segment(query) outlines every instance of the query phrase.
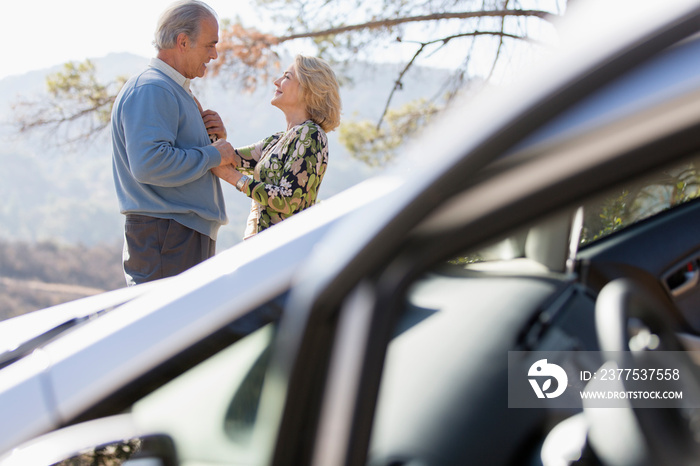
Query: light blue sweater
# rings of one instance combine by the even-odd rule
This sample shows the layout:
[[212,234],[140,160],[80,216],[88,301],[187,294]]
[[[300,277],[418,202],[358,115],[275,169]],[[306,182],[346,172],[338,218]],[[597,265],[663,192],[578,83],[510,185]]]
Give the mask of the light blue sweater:
[[221,163],[221,154],[212,146],[195,101],[188,92],[159,70],[149,68],[128,81],[117,96],[112,113],[113,175],[121,212],[147,215],[160,218],[172,219],[215,240],[220,226],[228,223],[220,180],[209,171]]

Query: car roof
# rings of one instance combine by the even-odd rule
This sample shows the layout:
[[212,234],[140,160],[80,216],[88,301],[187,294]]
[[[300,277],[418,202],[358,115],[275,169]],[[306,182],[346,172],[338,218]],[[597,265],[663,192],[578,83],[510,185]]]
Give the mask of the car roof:
[[621,76],[564,112],[555,119],[534,133],[513,149],[511,154],[535,145],[545,143],[549,144],[588,131],[593,127],[604,126],[612,121],[641,111],[645,108],[676,98],[683,94],[697,89],[700,85],[700,60],[695,59],[700,55],[700,34],[694,36],[664,51],[657,57],[642,65],[631,73]]

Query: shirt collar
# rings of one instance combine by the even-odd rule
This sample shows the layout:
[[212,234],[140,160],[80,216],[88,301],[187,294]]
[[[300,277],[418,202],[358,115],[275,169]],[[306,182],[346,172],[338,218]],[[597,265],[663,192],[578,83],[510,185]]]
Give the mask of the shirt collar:
[[162,72],[175,81],[179,85],[184,88],[187,92],[191,94],[190,86],[191,80],[185,77],[180,73],[161,59],[155,57],[150,60],[150,66]]

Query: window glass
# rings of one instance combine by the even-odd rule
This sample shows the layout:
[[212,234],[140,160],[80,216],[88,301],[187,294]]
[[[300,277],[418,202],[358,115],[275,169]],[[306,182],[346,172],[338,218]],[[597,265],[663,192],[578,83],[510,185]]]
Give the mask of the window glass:
[[173,437],[181,460],[220,461],[233,457],[253,459],[252,433],[258,419],[257,415],[259,400],[267,362],[267,352],[274,335],[274,324],[270,324],[247,336],[170,382],[135,404],[131,412],[139,426],[153,432],[163,432]]
[[251,463],[256,464],[269,449],[261,445],[267,432],[272,432],[276,427],[273,422],[267,423],[258,414],[263,385],[268,366],[270,349],[285,296],[281,296],[251,312],[231,325],[237,333],[245,335],[216,354],[156,390],[133,405],[131,413],[140,428],[150,432],[165,433],[174,439],[181,462],[207,462],[225,464],[232,457],[245,464]]
[[596,241],[653,216],[659,213],[697,198],[700,194],[700,156],[695,156],[692,160],[661,170],[653,175],[622,186],[615,190],[584,205],[584,226],[580,244],[585,245]]
[[[651,175],[630,182],[592,198],[583,204],[584,217],[579,246],[585,246],[675,207],[692,201],[700,197],[700,153],[681,162],[657,171]],[[527,256],[526,251],[529,229],[525,228],[507,237],[499,239],[492,244],[478,250],[458,254],[449,260],[448,263],[470,268],[483,262],[506,261]]]

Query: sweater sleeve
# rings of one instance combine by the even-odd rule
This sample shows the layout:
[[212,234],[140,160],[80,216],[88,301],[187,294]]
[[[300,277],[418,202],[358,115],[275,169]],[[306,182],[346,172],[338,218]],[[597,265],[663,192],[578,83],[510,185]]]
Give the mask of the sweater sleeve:
[[282,134],[283,133],[277,133],[254,144],[247,146],[235,149],[241,160],[241,165],[238,169],[243,173],[252,174],[257,164],[261,158],[263,152],[268,146],[273,145],[278,141]]
[[181,186],[204,176],[210,169],[219,165],[221,161],[221,155],[215,147],[208,145],[198,147],[180,148],[175,145],[183,114],[190,110],[179,108],[181,104],[170,91],[160,86],[151,84],[138,87],[124,103],[124,110],[122,115],[126,146],[130,169],[135,179],[141,183],[165,187]]
[[328,146],[326,134],[315,125],[302,125],[297,129],[297,133],[285,148],[286,156],[281,167],[265,167],[270,174],[275,173],[275,180],[271,182],[264,182],[252,180],[247,185],[245,193],[264,207],[268,213],[277,214],[282,218],[286,218],[301,210],[315,203],[320,185],[326,170],[328,159]]

